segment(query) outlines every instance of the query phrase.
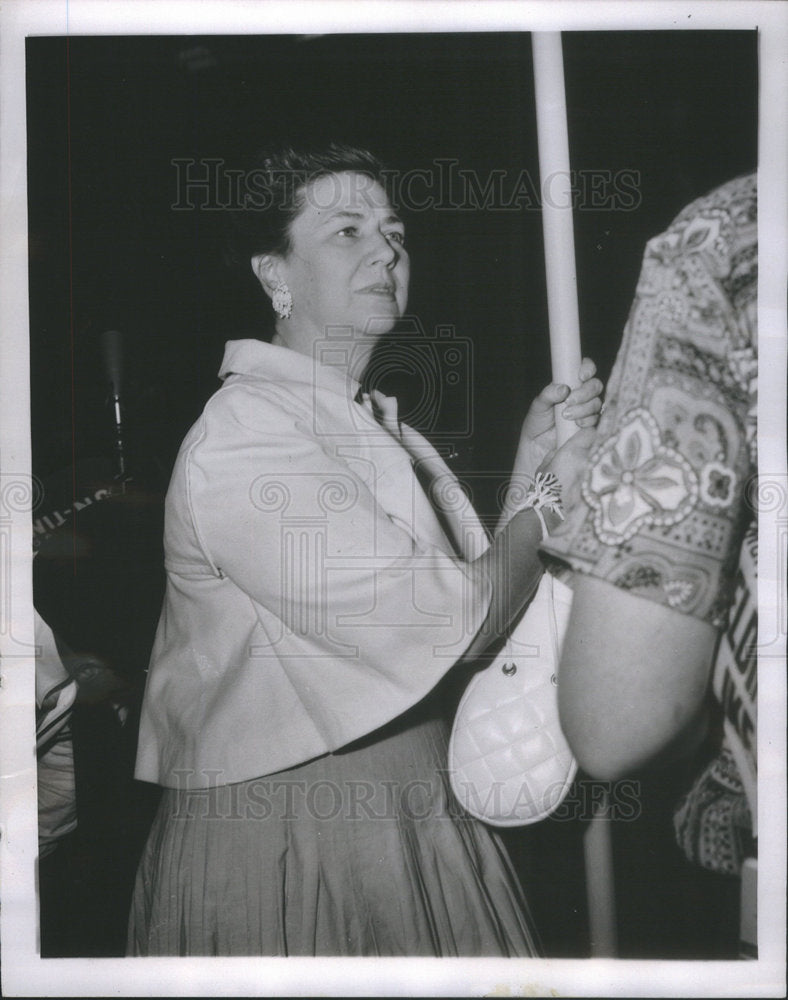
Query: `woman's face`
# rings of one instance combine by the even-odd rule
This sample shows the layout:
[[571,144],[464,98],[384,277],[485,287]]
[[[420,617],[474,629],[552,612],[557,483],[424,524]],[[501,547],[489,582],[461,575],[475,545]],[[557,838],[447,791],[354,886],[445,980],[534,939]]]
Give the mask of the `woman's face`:
[[304,205],[290,226],[291,252],[279,261],[278,274],[288,285],[293,299],[292,314],[286,325],[302,342],[327,337],[328,328],[352,328],[353,336],[370,337],[372,342],[393,327],[406,308],[409,279],[409,257],[404,245],[404,226],[392,208],[381,185],[369,177],[356,173],[344,172],[321,177],[309,184],[304,193]]

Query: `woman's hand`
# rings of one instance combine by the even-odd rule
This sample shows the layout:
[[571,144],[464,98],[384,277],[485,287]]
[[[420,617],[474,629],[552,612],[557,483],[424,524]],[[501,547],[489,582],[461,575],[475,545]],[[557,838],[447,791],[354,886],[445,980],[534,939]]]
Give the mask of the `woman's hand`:
[[555,418],[555,406],[564,404],[563,415],[576,423],[577,427],[583,429],[596,427],[602,407],[601,397],[604,387],[601,381],[595,377],[596,367],[590,359],[584,357],[579,372],[580,385],[573,390],[561,383],[551,383],[533,400],[523,424],[512,476],[532,479],[544,461],[550,458],[557,445]]
[[590,451],[595,441],[596,436],[595,427],[588,427],[577,431],[564,445],[545,459],[537,471],[543,473],[551,473],[558,479],[561,490],[561,502],[564,513],[573,508],[579,496],[581,481],[587,468]]

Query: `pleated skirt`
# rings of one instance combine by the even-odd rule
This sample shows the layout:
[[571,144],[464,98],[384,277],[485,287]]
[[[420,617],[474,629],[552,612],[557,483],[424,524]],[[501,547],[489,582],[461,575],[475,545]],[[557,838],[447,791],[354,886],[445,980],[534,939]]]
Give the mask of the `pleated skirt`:
[[537,941],[518,879],[495,832],[464,813],[451,794],[446,771],[448,729],[442,719],[410,713],[369,739],[292,769],[241,783],[197,790],[165,789],[137,874],[129,923],[129,955],[302,956],[528,956],[537,954]]

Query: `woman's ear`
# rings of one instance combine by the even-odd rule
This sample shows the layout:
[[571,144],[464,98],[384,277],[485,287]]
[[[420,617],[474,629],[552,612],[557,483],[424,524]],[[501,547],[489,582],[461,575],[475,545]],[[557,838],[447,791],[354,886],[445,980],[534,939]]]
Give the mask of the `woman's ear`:
[[267,253],[257,255],[251,258],[251,266],[254,274],[268,296],[272,297],[274,290],[281,279],[278,273],[279,265],[278,259],[272,254]]

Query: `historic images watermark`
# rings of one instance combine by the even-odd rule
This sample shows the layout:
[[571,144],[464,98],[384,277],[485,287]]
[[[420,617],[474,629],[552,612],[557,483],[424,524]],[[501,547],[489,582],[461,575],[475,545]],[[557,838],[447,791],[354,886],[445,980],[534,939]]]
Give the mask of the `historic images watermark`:
[[[483,173],[463,166],[455,158],[437,158],[427,167],[405,170],[383,170],[383,177],[393,207],[408,212],[443,211],[488,211],[503,212],[540,211],[543,205],[580,211],[635,211],[641,204],[641,174],[635,169],[586,168],[570,171],[568,192],[565,173],[554,173],[539,181],[525,168],[515,172],[500,168]],[[332,208],[330,186],[317,194],[308,187],[309,175],[304,172],[233,168],[221,157],[181,157],[170,160],[173,170],[173,197],[171,208],[176,211],[264,211],[291,204],[293,191],[322,211]],[[358,174],[355,181],[361,189],[374,183],[372,178]]]
[[[459,795],[451,793],[449,786],[450,771],[440,770],[428,778],[372,780],[368,779],[294,778],[276,774],[226,785],[221,770],[179,770],[173,772],[176,784],[168,803],[174,819],[219,821],[308,819],[316,822],[347,821],[377,822],[409,820],[415,822],[450,820],[473,822],[472,812],[481,806],[493,804],[502,790],[494,783],[482,793],[471,784],[466,782]],[[554,822],[590,821],[604,802],[608,818],[618,822],[634,822],[642,815],[641,784],[636,778],[611,781],[581,779],[576,782],[568,795],[552,811],[549,817]],[[519,805],[532,804],[527,783],[523,782]],[[548,788],[544,793],[546,805],[556,799]]]

